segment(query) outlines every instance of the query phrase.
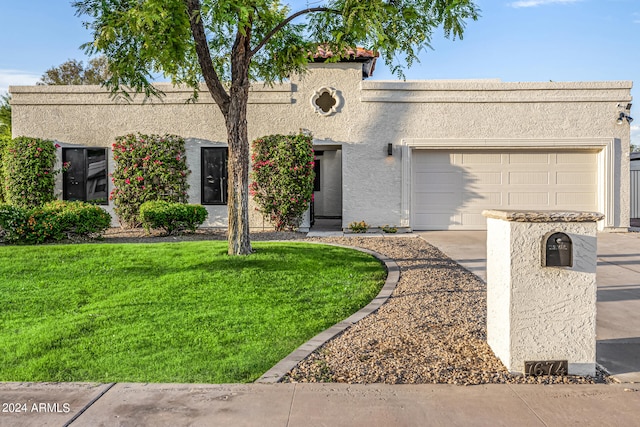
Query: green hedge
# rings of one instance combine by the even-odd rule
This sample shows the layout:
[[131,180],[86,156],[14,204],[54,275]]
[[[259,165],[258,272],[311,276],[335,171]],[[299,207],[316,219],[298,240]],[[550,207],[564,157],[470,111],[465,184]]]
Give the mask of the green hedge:
[[54,141],[23,137],[19,137],[8,141],[2,156],[2,165],[4,177],[4,198],[7,203],[26,208],[32,208],[54,200],[55,175],[61,171],[54,169],[56,160],[56,149],[60,146],[54,145]]
[[4,169],[2,160],[4,151],[6,147],[11,139],[11,137],[7,135],[0,135],[0,203],[5,203],[5,187],[6,185],[4,177]]
[[197,227],[203,223],[208,214],[206,210],[203,206],[199,205],[165,202],[167,201],[151,201],[143,203],[140,207],[139,219],[148,234],[151,229],[161,229],[170,234],[187,230],[193,232]]
[[23,243],[32,244],[71,239],[79,237],[95,237],[100,235],[110,226],[111,216],[105,211],[99,207],[85,202],[70,202],[57,200],[35,208],[26,208],[8,205],[0,205],[0,236],[6,243]]
[[7,204],[0,204],[0,241],[11,242],[18,242],[23,234],[28,215],[27,209]]

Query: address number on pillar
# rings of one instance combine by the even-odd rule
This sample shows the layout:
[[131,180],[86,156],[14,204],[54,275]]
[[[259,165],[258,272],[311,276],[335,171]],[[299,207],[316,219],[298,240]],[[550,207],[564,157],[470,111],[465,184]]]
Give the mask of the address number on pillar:
[[557,376],[567,375],[568,369],[568,360],[563,360],[561,361],[525,361],[525,367],[524,371],[525,375],[530,376],[553,375],[559,375]]

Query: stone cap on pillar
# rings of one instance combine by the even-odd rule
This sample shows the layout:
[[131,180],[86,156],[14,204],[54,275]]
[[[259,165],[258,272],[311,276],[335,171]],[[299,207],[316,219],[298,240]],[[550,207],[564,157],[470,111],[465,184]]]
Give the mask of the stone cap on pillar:
[[558,222],[596,222],[604,218],[603,214],[596,212],[572,211],[529,210],[485,210],[481,213],[484,217],[513,222],[530,222],[535,223]]

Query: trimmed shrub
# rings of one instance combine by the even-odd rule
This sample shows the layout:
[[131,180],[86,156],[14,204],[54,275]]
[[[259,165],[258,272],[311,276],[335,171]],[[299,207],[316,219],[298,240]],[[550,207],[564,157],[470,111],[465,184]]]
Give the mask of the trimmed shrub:
[[148,234],[151,229],[162,229],[168,234],[185,231],[186,230],[194,232],[198,226],[202,224],[206,218],[208,214],[204,206],[199,205],[176,203],[172,203],[164,201],[151,201],[143,203],[140,207],[139,219]]
[[267,216],[277,231],[288,230],[294,230],[299,227],[304,213],[308,208],[312,198],[315,175],[314,168],[314,154],[311,135],[300,134],[288,136],[278,135],[265,136],[252,142],[252,173],[251,177],[253,181],[250,185],[250,192],[263,214]]
[[362,221],[358,222],[353,222],[348,225],[348,228],[354,233],[366,233],[370,227],[363,219]]
[[59,146],[52,141],[35,138],[19,137],[9,141],[2,156],[2,165],[4,177],[4,197],[6,202],[13,205],[28,208],[36,207],[50,201],[54,200],[55,175],[61,171],[54,169],[56,158],[56,150]]
[[139,213],[140,206],[147,201],[163,200],[168,202],[187,203],[187,176],[190,172],[186,164],[184,139],[174,135],[154,135],[130,134],[125,136],[118,137],[113,145],[113,156],[115,167],[112,177],[114,188],[110,195],[110,200],[114,201],[116,212],[122,225],[126,227],[135,227],[140,226]]
[[22,234],[27,221],[27,209],[7,204],[0,204],[0,241],[12,242],[20,240]]
[[81,237],[95,237],[100,235],[110,226],[111,217],[106,211],[95,205],[83,202],[71,202],[57,200],[35,208],[28,208],[6,205],[0,206],[0,227],[4,232],[4,240],[9,243],[41,243]]
[[0,135],[0,204],[5,202],[5,188],[6,184],[4,178],[3,156],[4,151],[6,147],[11,139],[8,135]]

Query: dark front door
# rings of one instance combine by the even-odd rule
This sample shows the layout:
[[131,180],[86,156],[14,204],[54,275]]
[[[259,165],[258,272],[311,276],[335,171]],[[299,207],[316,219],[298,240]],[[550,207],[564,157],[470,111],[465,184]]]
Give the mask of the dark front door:
[[227,147],[208,147],[202,149],[202,204],[208,205],[223,204],[227,203]]
[[85,155],[85,150],[68,148],[63,150],[63,162],[69,165],[66,171],[63,175],[63,191],[64,195],[63,199],[72,201],[77,200],[85,200],[86,190],[86,178]]
[[63,199],[71,201],[85,201],[97,204],[107,205],[108,201],[108,173],[107,166],[106,149],[102,148],[64,148],[62,154],[63,162],[68,165],[66,170],[63,174]]
[[107,202],[108,196],[108,176],[106,154],[106,150],[102,149],[86,149],[86,178],[86,201],[103,204]]

